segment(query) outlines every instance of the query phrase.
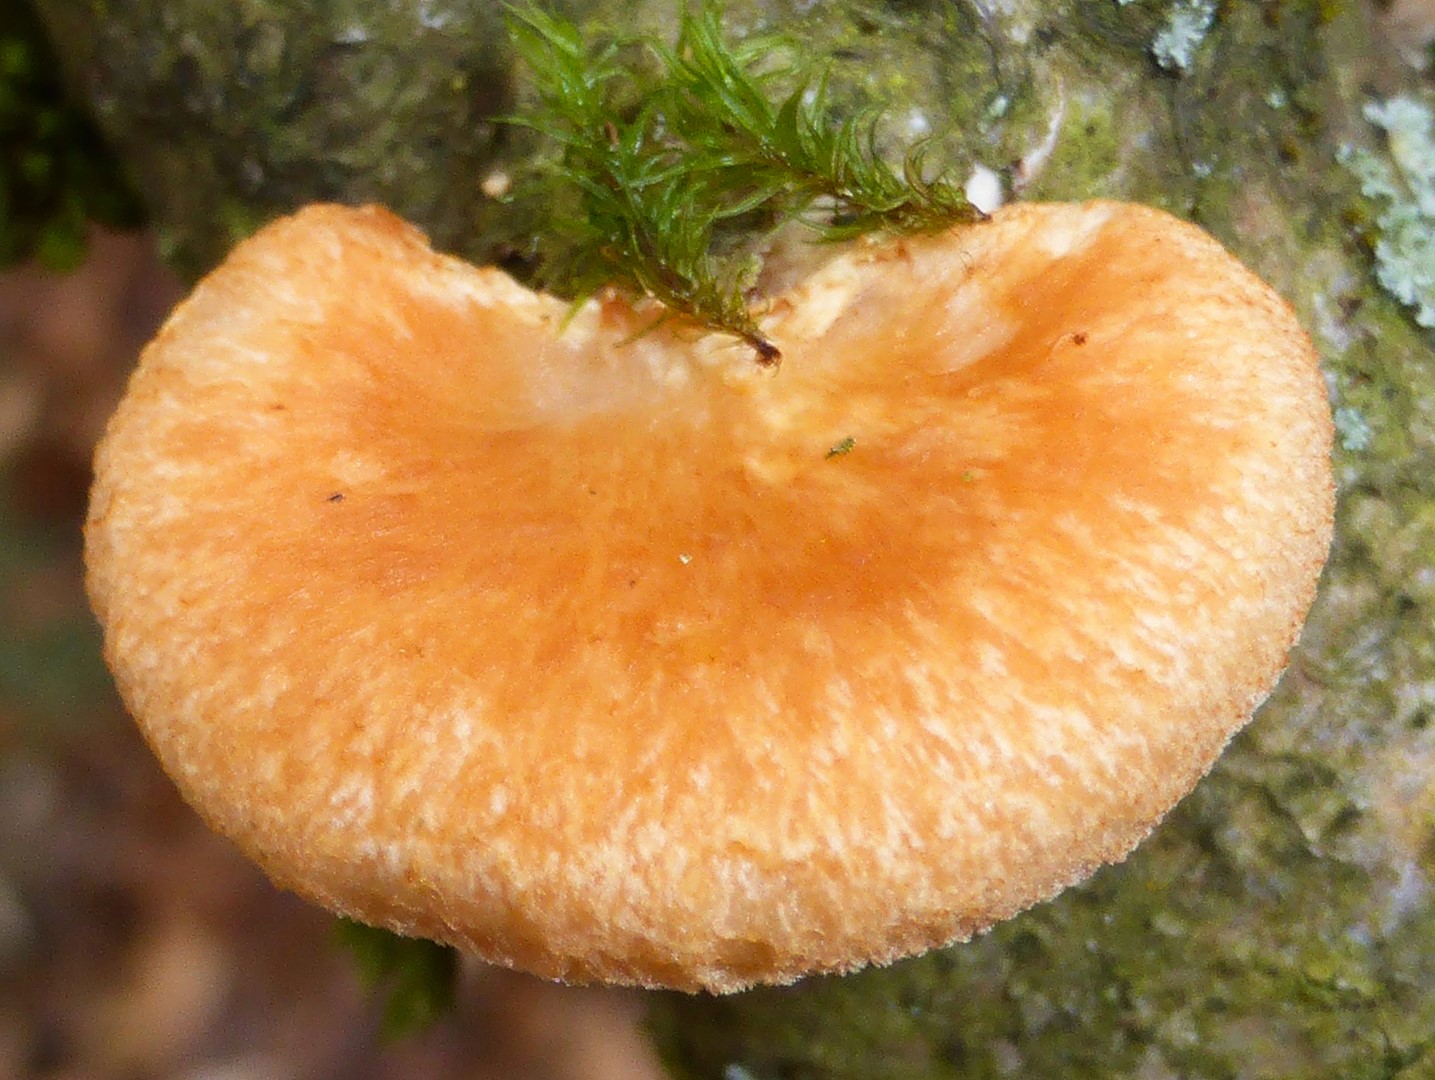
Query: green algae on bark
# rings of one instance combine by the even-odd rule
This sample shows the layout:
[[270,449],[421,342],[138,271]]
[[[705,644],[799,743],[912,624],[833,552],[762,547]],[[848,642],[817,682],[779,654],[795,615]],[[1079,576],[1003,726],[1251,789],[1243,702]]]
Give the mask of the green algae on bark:
[[421,0],[396,6],[352,0],[300,5],[263,0],[134,0],[121,5],[98,0],[36,0],[35,5],[51,32],[70,83],[91,102],[101,125],[138,181],[168,256],[177,267],[192,277],[213,265],[233,244],[268,218],[315,200],[377,201],[426,226],[441,245],[462,249],[473,228],[480,181],[505,138],[492,116],[504,106],[506,85],[504,37],[499,7],[485,0]]

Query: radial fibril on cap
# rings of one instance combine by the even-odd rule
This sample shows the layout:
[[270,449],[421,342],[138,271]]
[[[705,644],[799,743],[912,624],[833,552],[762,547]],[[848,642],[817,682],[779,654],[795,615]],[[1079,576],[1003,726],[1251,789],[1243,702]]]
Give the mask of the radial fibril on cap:
[[775,372],[730,338],[700,334],[608,295],[578,309],[429,250],[422,236],[383,211],[316,206],[264,229],[201,284],[148,349],[100,451],[87,543],[90,588],[122,695],[189,801],[282,884],[345,914],[552,977],[724,990],[890,960],[970,935],[1123,856],[1193,784],[1276,681],[1311,599],[1331,534],[1330,419],[1313,352],[1284,303],[1199,230],[1145,207],[1022,205],[939,237],[853,245],[770,306],[762,326],[784,353]]

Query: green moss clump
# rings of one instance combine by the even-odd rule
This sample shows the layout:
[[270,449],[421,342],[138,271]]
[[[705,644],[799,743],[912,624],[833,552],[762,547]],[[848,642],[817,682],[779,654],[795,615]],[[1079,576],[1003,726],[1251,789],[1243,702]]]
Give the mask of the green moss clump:
[[[882,110],[865,101],[840,111],[833,104],[829,70],[803,65],[798,41],[773,35],[748,38],[740,47],[727,40],[715,7],[683,12],[675,43],[645,37],[589,42],[575,24],[533,8],[514,10],[509,29],[536,89],[535,100],[515,121],[541,134],[551,146],[520,181],[521,198],[540,199],[549,208],[550,228],[536,240],[546,277],[569,295],[587,295],[611,283],[657,298],[672,312],[744,340],[764,364],[776,364],[781,350],[764,337],[748,301],[757,254],[784,225],[801,221],[815,239],[837,241],[880,230],[895,233],[933,232],[982,217],[950,173],[927,174],[921,141],[903,149],[900,168],[892,166],[877,147]],[[738,231],[750,234],[743,243],[726,242]]]
[[346,919],[339,919],[335,927],[336,942],[354,958],[361,980],[369,990],[384,996],[382,1033],[386,1039],[398,1039],[424,1029],[452,1008],[460,958],[456,950],[427,940],[408,938]]

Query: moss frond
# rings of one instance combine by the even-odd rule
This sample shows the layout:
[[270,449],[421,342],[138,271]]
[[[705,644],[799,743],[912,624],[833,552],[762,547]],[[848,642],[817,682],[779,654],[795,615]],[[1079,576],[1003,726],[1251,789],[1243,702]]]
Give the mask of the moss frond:
[[341,918],[336,921],[334,934],[337,944],[350,953],[356,963],[360,979],[371,992],[382,994],[384,999],[381,1033],[386,1040],[396,1040],[425,1029],[453,1007],[458,971],[458,955],[455,949],[422,939],[402,937],[389,931]]
[[778,349],[762,336],[746,299],[757,269],[755,260],[724,242],[731,232],[770,230],[796,217],[825,239],[841,239],[876,230],[928,231],[981,216],[950,177],[926,178],[924,146],[913,147],[898,170],[876,152],[874,133],[882,111],[874,106],[842,117],[832,103],[827,73],[800,65],[795,43],[769,34],[733,44],[724,35],[716,8],[706,5],[683,12],[675,44],[637,37],[588,42],[573,23],[530,7],[509,11],[515,47],[532,73],[536,100],[517,120],[548,138],[553,149],[531,191],[554,206],[555,233],[563,238],[556,252],[550,247],[542,274],[547,285],[582,295],[611,280],[623,283],[712,328],[736,334],[753,346],[762,362],[775,362]]

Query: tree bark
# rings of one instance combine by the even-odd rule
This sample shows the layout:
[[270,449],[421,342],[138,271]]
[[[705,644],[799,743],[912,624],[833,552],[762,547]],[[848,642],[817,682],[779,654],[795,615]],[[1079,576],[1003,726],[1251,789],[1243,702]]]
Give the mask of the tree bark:
[[[1322,354],[1339,431],[1337,540],[1319,597],[1282,685],[1203,783],[1127,862],[971,942],[888,968],[719,999],[654,995],[653,1026],[675,1075],[720,1078],[1137,1077],[1435,1077],[1435,374],[1435,281],[1435,205],[1420,205],[1422,185],[1435,187],[1435,161],[1418,153],[1435,88],[1418,66],[1431,6],[1331,0],[1034,0],[809,4],[785,0],[727,7],[734,33],[769,22],[798,27],[849,89],[888,104],[881,142],[894,147],[929,129],[953,168],[991,170],[1008,199],[1126,198],[1162,206],[1207,227],[1292,302]],[[510,221],[480,182],[516,167],[528,145],[491,119],[524,93],[488,0],[381,5],[339,0],[297,17],[275,0],[220,5],[194,0],[108,5],[95,0],[42,0],[38,5],[108,133],[136,175],[176,259],[197,273],[264,217],[312,199],[382,200],[427,228],[441,245],[483,260],[514,252],[537,221]],[[672,17],[657,1],[607,9],[656,28]]]

